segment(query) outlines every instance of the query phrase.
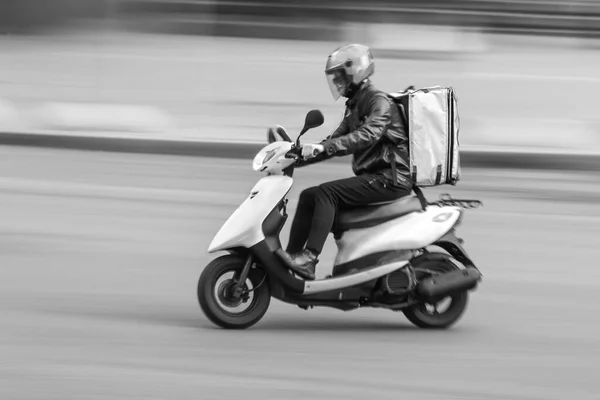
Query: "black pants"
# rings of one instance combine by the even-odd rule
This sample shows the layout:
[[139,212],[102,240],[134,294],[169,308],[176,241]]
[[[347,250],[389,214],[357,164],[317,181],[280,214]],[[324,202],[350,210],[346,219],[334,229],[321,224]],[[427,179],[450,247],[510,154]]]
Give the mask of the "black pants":
[[410,189],[402,186],[390,185],[384,176],[368,174],[329,182],[304,190],[300,195],[298,206],[291,228],[290,239],[287,248],[287,253],[295,253],[303,250],[306,243],[306,248],[320,254],[334,223],[337,211],[378,202],[395,200],[410,194]]

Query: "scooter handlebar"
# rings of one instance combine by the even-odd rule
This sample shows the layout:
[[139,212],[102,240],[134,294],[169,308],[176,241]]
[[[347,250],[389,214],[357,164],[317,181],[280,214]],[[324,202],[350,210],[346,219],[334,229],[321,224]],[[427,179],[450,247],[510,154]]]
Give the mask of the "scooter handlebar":
[[[298,146],[295,146],[286,153],[285,158],[290,158],[297,159],[302,158],[302,145]],[[319,153],[317,149],[314,149],[312,155],[313,157],[318,155]]]
[[296,147],[296,145],[285,154],[285,158],[290,158],[298,160],[300,157],[301,159],[302,147],[300,146]]

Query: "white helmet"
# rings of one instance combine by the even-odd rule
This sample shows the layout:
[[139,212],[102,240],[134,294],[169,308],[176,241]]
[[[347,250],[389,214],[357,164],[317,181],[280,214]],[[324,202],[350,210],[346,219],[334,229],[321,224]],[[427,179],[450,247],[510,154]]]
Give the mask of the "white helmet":
[[374,59],[368,47],[360,44],[350,44],[337,49],[328,56],[325,71],[326,76],[332,95],[336,101],[342,96],[348,96],[350,88],[357,88],[366,79],[374,73]]

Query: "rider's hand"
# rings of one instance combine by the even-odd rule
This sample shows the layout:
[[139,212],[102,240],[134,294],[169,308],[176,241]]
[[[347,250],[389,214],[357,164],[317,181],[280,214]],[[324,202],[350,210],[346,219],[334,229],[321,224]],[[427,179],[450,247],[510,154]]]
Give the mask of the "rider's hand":
[[302,145],[302,156],[305,160],[314,157],[319,154],[321,153],[325,150],[323,145],[319,144],[306,144]]

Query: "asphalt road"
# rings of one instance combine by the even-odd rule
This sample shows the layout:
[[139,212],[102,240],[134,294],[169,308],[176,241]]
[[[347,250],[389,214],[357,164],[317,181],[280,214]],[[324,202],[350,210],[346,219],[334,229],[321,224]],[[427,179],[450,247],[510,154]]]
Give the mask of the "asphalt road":
[[[274,301],[265,318],[251,330],[231,332],[213,327],[200,312],[195,295],[196,281],[204,265],[214,256],[205,252],[211,237],[259,178],[250,169],[250,161],[96,153],[5,147],[0,149],[0,399],[367,399],[474,399],[517,400],[596,399],[600,388],[597,377],[600,342],[600,270],[598,266],[600,227],[600,180],[597,176],[513,171],[466,171],[459,187],[425,191],[429,197],[446,190],[457,196],[483,199],[485,208],[469,211],[461,230],[468,249],[485,274],[483,284],[473,296],[467,313],[454,329],[442,332],[422,331],[412,326],[402,314],[368,309],[346,313],[325,309],[304,310]],[[347,166],[326,165],[298,171],[293,197],[306,186],[348,174]],[[334,245],[329,243],[317,275],[327,275]]]

